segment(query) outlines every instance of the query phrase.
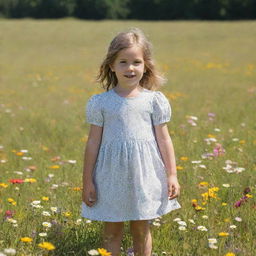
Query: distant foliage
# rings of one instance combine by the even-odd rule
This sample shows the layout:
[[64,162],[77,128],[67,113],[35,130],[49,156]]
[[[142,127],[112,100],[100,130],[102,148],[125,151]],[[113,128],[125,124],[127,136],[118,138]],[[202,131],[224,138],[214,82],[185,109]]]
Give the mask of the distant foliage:
[[71,16],[83,19],[126,19],[159,20],[186,19],[199,19],[214,20],[219,19],[223,20],[228,19],[256,19],[256,0],[0,0],[0,16],[7,18],[22,18],[26,17],[41,18],[58,18]]

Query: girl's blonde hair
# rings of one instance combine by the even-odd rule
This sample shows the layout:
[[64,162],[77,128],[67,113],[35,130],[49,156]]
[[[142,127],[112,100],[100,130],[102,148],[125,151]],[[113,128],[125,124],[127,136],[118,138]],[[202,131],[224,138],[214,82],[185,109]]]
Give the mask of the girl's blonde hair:
[[140,82],[141,86],[150,90],[155,90],[161,86],[166,80],[163,76],[159,74],[155,68],[154,62],[152,58],[152,52],[151,54],[152,45],[147,39],[141,30],[137,28],[133,28],[125,32],[121,32],[117,34],[111,42],[109,46],[108,51],[100,67],[99,73],[97,77],[97,82],[101,83],[104,89],[108,91],[110,87],[116,87],[118,82],[115,73],[111,71],[110,66],[115,60],[119,52],[124,49],[131,47],[135,44],[142,48],[145,66],[145,72]]

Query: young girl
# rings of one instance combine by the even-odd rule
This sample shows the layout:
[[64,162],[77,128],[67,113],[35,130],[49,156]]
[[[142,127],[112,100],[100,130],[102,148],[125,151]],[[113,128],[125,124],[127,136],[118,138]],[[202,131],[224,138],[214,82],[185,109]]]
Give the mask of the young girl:
[[151,255],[152,249],[152,240],[149,221],[181,207],[177,200],[180,193],[180,187],[177,177],[175,157],[172,141],[169,135],[166,122],[170,122],[171,110],[169,102],[162,92],[156,90],[165,80],[156,72],[151,53],[151,46],[140,29],[132,29],[127,32],[119,33],[111,42],[106,56],[100,68],[98,80],[106,91],[92,96],[88,101],[86,107],[86,114],[87,122],[91,124],[85,152],[84,161],[82,205],[82,217],[93,220],[104,221],[103,242],[103,247],[111,252],[113,256],[120,255],[120,249],[125,221],[130,221],[130,230],[132,235],[134,254],[141,256]]

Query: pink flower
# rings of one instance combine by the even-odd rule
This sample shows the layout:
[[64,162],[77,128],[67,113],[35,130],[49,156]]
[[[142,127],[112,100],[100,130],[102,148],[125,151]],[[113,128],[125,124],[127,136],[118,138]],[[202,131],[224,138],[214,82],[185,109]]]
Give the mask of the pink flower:
[[220,143],[216,143],[216,147],[214,148],[213,153],[215,157],[219,156],[224,155],[225,151],[225,150]]
[[4,215],[5,219],[12,218],[13,218],[13,217],[15,213],[15,211],[7,210],[6,209],[5,216]]

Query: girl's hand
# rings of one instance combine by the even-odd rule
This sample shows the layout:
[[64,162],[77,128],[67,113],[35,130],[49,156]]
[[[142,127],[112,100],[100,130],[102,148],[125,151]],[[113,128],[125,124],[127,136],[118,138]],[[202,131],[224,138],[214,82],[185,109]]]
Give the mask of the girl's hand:
[[87,183],[85,187],[83,188],[82,197],[83,202],[88,206],[91,207],[96,203],[97,199],[97,195],[96,191],[95,186],[92,181],[91,183]]
[[177,176],[170,176],[167,178],[168,190],[168,199],[171,200],[179,196],[180,194],[180,186],[178,182]]

